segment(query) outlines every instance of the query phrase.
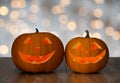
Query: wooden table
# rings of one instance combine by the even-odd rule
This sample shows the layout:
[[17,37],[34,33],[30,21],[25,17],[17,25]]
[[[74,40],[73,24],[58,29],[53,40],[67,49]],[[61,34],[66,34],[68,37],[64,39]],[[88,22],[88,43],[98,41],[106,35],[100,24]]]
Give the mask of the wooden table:
[[66,65],[64,60],[61,65],[53,72],[49,73],[45,73],[31,74],[23,72],[16,68],[14,64],[13,63],[11,58],[0,58],[0,83],[120,83],[120,58],[110,58],[108,65],[102,70],[100,72],[93,74],[80,74],[72,72]]

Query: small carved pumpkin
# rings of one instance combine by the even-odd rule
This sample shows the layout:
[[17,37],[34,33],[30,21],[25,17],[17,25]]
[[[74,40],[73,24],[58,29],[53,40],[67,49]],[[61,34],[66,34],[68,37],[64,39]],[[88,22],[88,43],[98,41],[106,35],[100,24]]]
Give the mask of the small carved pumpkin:
[[16,38],[14,42],[13,41],[12,50],[12,58],[15,65],[20,69],[27,72],[37,73],[38,72],[50,72],[57,68],[60,64],[62,61],[64,53],[64,50],[63,45],[60,39],[54,35],[50,33],[46,32],[38,32],[38,29],[36,29],[36,33],[29,33],[23,34]]
[[83,73],[92,73],[97,72],[102,69],[104,68],[107,63],[109,58],[109,54],[107,46],[102,40],[95,38],[91,38],[90,39],[88,30],[86,30],[87,36],[85,38],[81,37],[78,37],[74,38],[71,40],[69,42],[66,46],[65,52],[66,54],[65,59],[67,64],[69,68],[76,72]]

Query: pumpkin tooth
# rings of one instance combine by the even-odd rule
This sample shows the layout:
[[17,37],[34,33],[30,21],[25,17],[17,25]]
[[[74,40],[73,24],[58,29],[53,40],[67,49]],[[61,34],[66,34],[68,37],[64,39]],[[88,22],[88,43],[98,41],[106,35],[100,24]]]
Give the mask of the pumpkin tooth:
[[76,62],[76,59],[73,59],[74,62]]
[[89,61],[85,61],[85,64],[89,64],[90,62]]
[[39,56],[39,58],[42,58],[44,56]]
[[33,64],[36,64],[38,62],[34,61],[33,60]]
[[100,61],[102,58],[102,56],[100,56],[99,59]]

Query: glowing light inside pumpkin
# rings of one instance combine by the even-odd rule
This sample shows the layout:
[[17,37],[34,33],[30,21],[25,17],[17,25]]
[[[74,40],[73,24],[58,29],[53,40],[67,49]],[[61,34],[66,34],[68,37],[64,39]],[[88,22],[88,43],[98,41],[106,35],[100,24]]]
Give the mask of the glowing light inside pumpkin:
[[70,50],[69,53],[74,62],[78,62],[80,64],[85,64],[96,63],[101,60],[104,56],[106,52],[106,50],[103,50],[101,53],[96,56],[92,57],[78,57],[75,55],[70,53]]
[[82,46],[80,45],[77,49],[77,50],[82,51]]
[[40,47],[35,47],[35,50],[38,51],[40,50]]
[[[74,49],[80,52],[84,52],[84,54],[89,54],[90,53],[89,50],[83,50],[82,44],[79,42],[78,42],[71,48]],[[98,49],[102,50],[102,48],[98,43],[94,42],[93,42],[90,47],[90,50],[93,51]]]
[[[36,55],[32,54],[33,55],[25,53],[21,51],[19,51],[19,56],[20,54],[21,59],[29,63],[38,64],[43,63],[47,61],[54,55],[55,51],[55,50],[45,55],[40,55],[42,54],[38,55],[40,54]],[[45,37],[41,43],[45,44],[49,45],[47,44],[52,44],[52,43],[49,38]],[[28,37],[27,37],[23,43],[26,44],[32,44],[32,40],[30,36]],[[35,47],[34,48],[35,51],[40,51],[40,46],[37,46]]]
[[86,49],[85,54],[88,54],[90,52],[87,50]]
[[71,48],[73,49],[75,49],[79,48],[80,45],[81,47],[81,43],[79,42],[78,42]]
[[102,49],[102,47],[98,44],[95,42],[91,45],[91,50],[95,50],[99,48],[100,49]]
[[24,44],[32,44],[32,41],[30,37],[28,37],[24,42]]
[[45,44],[52,44],[52,43],[49,38],[46,37],[46,38],[43,39],[45,40],[41,41]]
[[50,58],[54,55],[55,51],[53,51],[43,56],[37,55],[30,55],[23,53],[20,51],[19,50],[19,54],[21,58],[21,59],[29,63],[38,64],[47,62]]

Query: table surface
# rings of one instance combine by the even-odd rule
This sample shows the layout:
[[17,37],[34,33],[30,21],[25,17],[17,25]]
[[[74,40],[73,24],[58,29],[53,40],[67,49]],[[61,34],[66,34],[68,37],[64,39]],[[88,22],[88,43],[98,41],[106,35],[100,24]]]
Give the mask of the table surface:
[[73,72],[67,67],[64,60],[63,61],[61,65],[54,71],[50,73],[44,73],[32,74],[23,72],[16,68],[14,64],[13,63],[11,58],[0,58],[0,83],[116,83],[120,82],[120,58],[111,58],[110,57],[109,62],[105,68],[99,72],[94,74],[81,74]]

